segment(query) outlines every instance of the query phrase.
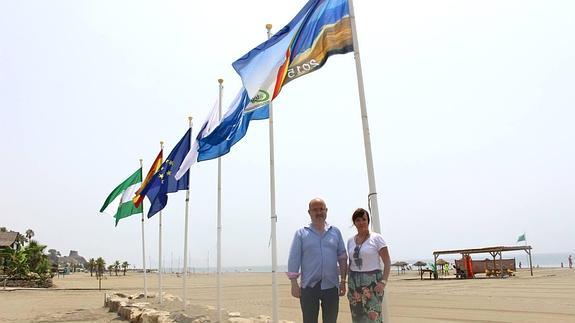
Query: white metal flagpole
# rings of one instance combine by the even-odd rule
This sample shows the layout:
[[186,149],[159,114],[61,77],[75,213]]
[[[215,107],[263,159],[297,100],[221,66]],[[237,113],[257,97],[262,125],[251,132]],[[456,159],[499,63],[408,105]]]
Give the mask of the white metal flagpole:
[[[147,301],[147,279],[145,253],[145,244],[144,223],[144,218],[145,220],[144,213],[144,203],[143,199],[141,204],[142,208],[142,216],[141,220],[142,238],[142,252],[143,262],[144,282],[144,296]],[[139,159],[141,168],[143,169],[143,159]]]
[[[276,323],[279,321],[278,314],[278,302],[277,279],[277,248],[276,227],[277,219],[275,193],[275,165],[273,121],[273,113],[272,102],[270,99],[269,104],[269,134],[270,156],[270,193],[271,233],[272,263],[272,322]],[[272,24],[266,24],[267,34],[268,39],[271,38],[271,32]]]
[[371,212],[372,228],[375,232],[381,233],[381,227],[380,222],[376,187],[374,171],[369,128],[364,88],[363,78],[360,55],[356,26],[353,4],[353,0],[348,0],[353,39],[354,55],[356,66],[357,78],[361,113],[366,160],[368,176],[369,190],[368,201]]
[[[359,94],[364,143],[369,187],[368,202],[368,206],[371,212],[371,222],[372,230],[378,233],[381,233],[381,226],[380,221],[376,187],[371,144],[368,119],[366,105],[364,86],[359,47],[354,9],[353,4],[353,0],[348,0],[351,26],[355,61]],[[388,303],[389,293],[386,293],[383,303],[383,321],[387,323],[391,322],[388,307]]]
[[[183,287],[183,298],[182,296],[183,304],[183,310],[185,311],[187,307],[187,279],[188,257],[188,234],[189,204],[189,200],[190,190],[189,185],[186,194],[185,216],[184,239],[184,254]],[[188,117],[189,121],[189,127],[192,128],[192,117]]]
[[[162,212],[160,209],[159,216],[159,258],[158,263],[159,295],[159,303],[163,305],[163,292],[162,271]],[[163,141],[160,141],[161,149],[162,151],[163,149]]]
[[[222,311],[221,290],[221,275],[222,271],[221,264],[221,249],[222,227],[221,221],[222,201],[222,191],[221,182],[222,178],[221,165],[221,157],[218,157],[218,172],[217,195],[217,269],[216,273],[217,289],[217,314],[218,322],[222,322],[222,316],[221,309]],[[221,120],[222,114],[223,83],[223,79],[218,79],[219,86],[218,119]]]

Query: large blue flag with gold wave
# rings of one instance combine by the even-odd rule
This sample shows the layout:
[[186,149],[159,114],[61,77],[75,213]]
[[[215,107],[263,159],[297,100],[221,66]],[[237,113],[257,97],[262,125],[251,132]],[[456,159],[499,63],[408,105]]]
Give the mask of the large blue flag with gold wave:
[[177,144],[163,163],[158,171],[147,185],[142,190],[140,195],[147,196],[150,201],[151,205],[149,209],[147,217],[149,218],[161,210],[167,205],[168,199],[168,193],[176,192],[180,190],[187,190],[189,187],[189,170],[180,178],[176,180],[175,175],[185,157],[190,150],[191,136],[191,127]]
[[244,87],[247,91],[252,103],[261,103],[271,101],[277,96],[284,85],[293,80],[321,68],[326,62],[329,56],[336,54],[343,54],[353,51],[353,41],[349,11],[348,0],[310,0],[293,19],[270,39],[256,47],[232,64],[234,68],[241,77]]

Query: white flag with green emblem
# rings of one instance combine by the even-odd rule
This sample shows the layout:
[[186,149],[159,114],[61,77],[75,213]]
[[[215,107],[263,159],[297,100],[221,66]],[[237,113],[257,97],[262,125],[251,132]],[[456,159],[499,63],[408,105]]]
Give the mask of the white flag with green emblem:
[[109,195],[100,210],[101,213],[104,213],[115,216],[117,226],[119,220],[134,214],[144,213],[143,212],[142,204],[139,208],[135,206],[132,200],[134,198],[136,191],[140,188],[142,181],[142,171],[140,167],[139,169],[115,188]]

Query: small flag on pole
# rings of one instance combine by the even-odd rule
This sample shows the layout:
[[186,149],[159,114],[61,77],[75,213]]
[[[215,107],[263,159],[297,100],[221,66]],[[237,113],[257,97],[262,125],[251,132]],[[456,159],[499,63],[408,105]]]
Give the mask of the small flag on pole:
[[115,188],[109,195],[100,210],[100,213],[113,214],[116,220],[115,224],[117,225],[120,219],[127,217],[134,214],[138,214],[143,212],[142,208],[135,206],[132,200],[135,196],[135,194],[142,181],[142,169],[140,168]]
[[517,242],[526,241],[526,235],[525,233],[521,235],[517,238]]
[[136,207],[140,207],[141,203],[144,199],[144,195],[141,195],[141,193],[147,184],[151,181],[153,177],[161,167],[163,160],[163,149],[161,149],[155,160],[150,168],[148,173],[145,179],[142,183],[142,184],[136,193],[135,197],[133,199],[134,204]]
[[180,167],[175,176],[176,180],[178,180],[187,173],[191,166],[197,162],[198,157],[199,141],[210,133],[212,132],[212,130],[218,126],[220,122],[219,109],[219,98],[217,99],[211,111],[198,134],[195,141],[194,141],[190,150],[184,159],[180,166]]

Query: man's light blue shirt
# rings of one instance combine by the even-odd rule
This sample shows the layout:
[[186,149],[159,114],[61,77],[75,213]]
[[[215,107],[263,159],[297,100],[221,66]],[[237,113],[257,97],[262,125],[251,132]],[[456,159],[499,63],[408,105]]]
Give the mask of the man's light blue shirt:
[[339,287],[339,278],[338,259],[345,259],[347,262],[347,255],[343,239],[339,229],[326,223],[325,231],[321,234],[310,222],[310,224],[296,231],[291,245],[288,263],[288,278],[297,278],[301,268],[301,288],[313,287],[321,280],[321,289],[329,289],[335,287]]

